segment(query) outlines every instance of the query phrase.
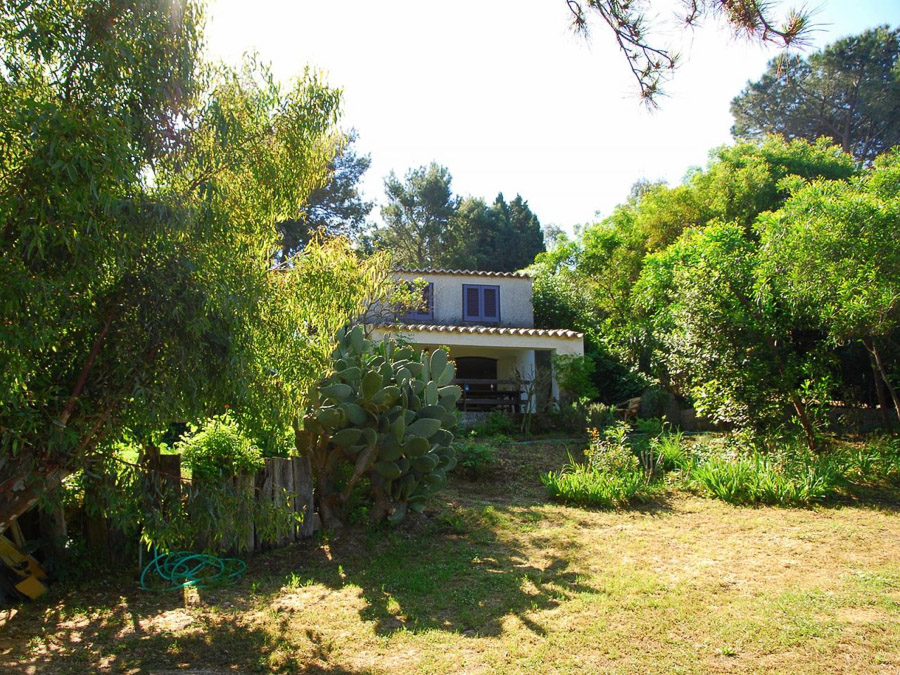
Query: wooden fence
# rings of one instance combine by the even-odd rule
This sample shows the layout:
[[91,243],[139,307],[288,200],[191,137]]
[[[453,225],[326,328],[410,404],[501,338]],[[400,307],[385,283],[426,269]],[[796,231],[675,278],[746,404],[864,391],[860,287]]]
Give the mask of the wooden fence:
[[[286,458],[265,458],[263,467],[256,473],[233,477],[209,492],[227,493],[231,498],[232,508],[215,520],[216,531],[199,535],[192,546],[194,550],[210,549],[220,553],[243,554],[282,547],[312,536],[319,520],[314,505],[313,478],[309,459],[304,457]],[[199,482],[191,482],[182,477],[182,459],[180,455],[160,454],[151,450],[146,459],[150,493],[162,519],[186,518],[190,520],[198,519],[195,512],[204,507],[204,485]],[[122,563],[137,550],[138,542],[115,529],[107,515],[101,512],[84,513],[82,519],[86,542],[90,549],[108,562]],[[57,533],[66,531],[65,515],[57,512],[41,514],[41,532],[47,532],[51,528]],[[94,486],[86,488],[86,500],[97,499]],[[277,514],[277,518],[259,520],[267,513]]]

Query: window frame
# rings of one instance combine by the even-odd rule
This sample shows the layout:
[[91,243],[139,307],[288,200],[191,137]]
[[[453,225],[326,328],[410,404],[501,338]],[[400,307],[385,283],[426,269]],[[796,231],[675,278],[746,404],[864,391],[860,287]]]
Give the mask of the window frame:
[[[500,286],[487,284],[462,284],[462,318],[464,323],[499,324],[501,319],[500,290]],[[486,289],[494,290],[496,301],[496,316],[486,316],[484,310],[485,306],[484,299]],[[478,289],[478,314],[470,313],[468,304],[468,289]]]
[[432,323],[434,320],[434,282],[427,282],[426,286],[422,289],[426,297],[425,303],[427,311],[421,312],[413,310],[399,317],[399,320],[404,323],[412,323],[416,322],[423,323]]

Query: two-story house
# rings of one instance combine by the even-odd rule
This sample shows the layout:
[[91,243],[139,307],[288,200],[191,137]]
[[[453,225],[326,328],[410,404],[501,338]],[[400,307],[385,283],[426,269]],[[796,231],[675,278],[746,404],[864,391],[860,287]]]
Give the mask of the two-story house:
[[371,331],[376,340],[387,333],[399,334],[415,345],[428,350],[441,346],[449,348],[451,358],[456,361],[457,383],[465,390],[461,405],[470,409],[489,409],[493,407],[520,407],[527,398],[524,393],[531,382],[546,380],[543,392],[537,391],[538,396],[558,399],[558,384],[552,370],[552,354],[583,355],[583,334],[570,330],[534,328],[531,278],[525,274],[517,273],[431,269],[406,269],[397,271],[398,279],[410,281],[421,279],[425,282],[423,303],[416,311],[397,317],[394,322],[377,324]]

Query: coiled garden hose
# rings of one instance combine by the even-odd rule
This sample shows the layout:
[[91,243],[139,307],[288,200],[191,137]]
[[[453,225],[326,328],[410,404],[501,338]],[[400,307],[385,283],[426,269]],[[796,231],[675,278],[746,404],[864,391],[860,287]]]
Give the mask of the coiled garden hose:
[[[189,587],[200,589],[235,582],[246,570],[246,562],[236,558],[222,558],[212,555],[182,551],[171,553],[159,553],[146,566],[141,575],[141,585],[144,590],[153,591],[165,591],[178,590]],[[147,585],[147,576],[152,571],[169,585],[162,588]]]

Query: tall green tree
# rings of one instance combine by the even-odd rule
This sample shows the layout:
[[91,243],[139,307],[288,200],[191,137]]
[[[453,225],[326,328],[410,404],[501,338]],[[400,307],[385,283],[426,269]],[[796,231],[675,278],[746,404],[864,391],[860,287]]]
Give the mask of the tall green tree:
[[783,208],[762,220],[762,250],[768,274],[798,314],[809,314],[836,344],[859,340],[871,356],[872,368],[889,392],[894,409],[900,414],[900,400],[887,358],[893,339],[900,331],[900,232],[900,151],[895,150],[875,160],[873,169],[852,181],[814,181],[799,186]]
[[[298,216],[311,192],[326,178],[340,96],[310,73],[283,91],[265,69],[250,63],[241,71],[208,68],[197,62],[201,39],[201,13],[195,3],[140,0],[110,3],[46,0],[33,3],[5,3],[0,14],[0,176],[0,432],[0,530],[95,453],[104,453],[126,428],[163,428],[173,419],[197,416],[263,388],[278,396],[278,373],[258,366],[266,352],[255,335],[283,285],[269,269],[278,242],[274,222]],[[296,303],[289,330],[311,346],[329,326],[314,302]]]
[[278,230],[281,236],[281,256],[286,257],[298,252],[317,234],[330,237],[343,236],[355,241],[361,237],[374,202],[365,200],[360,191],[360,181],[372,162],[369,155],[358,155],[355,148],[358,135],[354,129],[347,133],[340,134],[338,141],[339,148],[328,166],[328,177],[325,183],[311,192],[301,218],[278,223]]
[[[564,264],[535,266],[535,314],[550,328],[578,328],[586,333],[586,343],[593,340],[598,353],[615,354],[619,360],[618,391],[624,392],[637,380],[626,372],[636,370],[667,385],[683,396],[690,394],[689,387],[679,382],[678,374],[669,371],[667,332],[658,328],[657,316],[670,300],[665,294],[652,295],[662,306],[635,297],[635,288],[655,254],[662,255],[688,232],[725,222],[745,231],[749,248],[753,249],[758,238],[754,225],[760,213],[780,208],[790,196],[791,176],[812,179],[819,177],[842,179],[855,174],[853,159],[822,139],[814,144],[771,137],[759,142],[746,142],[714,151],[707,169],[691,171],[681,185],[638,184],[626,202],[600,223],[585,228],[577,241],[564,251]],[[569,294],[554,291],[577,288],[577,304],[591,308],[591,313],[580,313],[580,324],[556,324],[554,305],[569,306]],[[610,384],[598,381],[597,386],[603,392]],[[613,373],[612,367],[600,369]]]
[[460,200],[451,192],[452,177],[448,169],[433,162],[429,165],[409,170],[402,181],[392,171],[384,181],[387,203],[381,210],[384,226],[376,230],[373,235],[377,247],[389,249],[397,264],[416,268],[439,267],[446,253],[458,249],[458,237],[453,227],[453,218]]
[[877,156],[900,142],[900,30],[882,26],[857,35],[845,38],[806,58],[800,56],[773,60],[760,80],[749,84],[730,104],[735,120],[731,133],[738,138],[758,139],[769,133],[778,133],[789,139],[800,138],[812,141],[824,135],[861,162],[869,163]]
[[545,250],[543,234],[539,220],[529,207],[527,202],[519,195],[508,204],[501,193],[489,207],[481,198],[468,197],[460,201],[455,217],[456,238],[457,249],[446,254],[447,266],[470,269],[494,271],[515,271],[531,265],[537,254]]

